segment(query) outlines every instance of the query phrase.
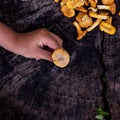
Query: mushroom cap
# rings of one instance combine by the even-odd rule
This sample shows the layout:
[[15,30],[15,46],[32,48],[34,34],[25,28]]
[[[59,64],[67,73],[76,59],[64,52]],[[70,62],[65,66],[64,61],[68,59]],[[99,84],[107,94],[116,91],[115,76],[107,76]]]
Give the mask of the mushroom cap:
[[93,23],[93,21],[91,17],[89,17],[87,13],[79,12],[79,13],[76,17],[76,19],[79,23],[80,27],[85,28],[86,28],[92,25]]
[[84,5],[84,1],[82,0],[67,0],[66,4],[68,8],[72,9],[76,9],[74,8],[82,6]]
[[104,5],[108,5],[114,3],[114,0],[102,0],[102,2]]
[[65,5],[67,4],[63,5],[61,8],[61,12],[67,17],[70,18],[74,16],[75,14],[75,10],[74,9],[70,9]]
[[57,50],[56,48],[52,54],[52,59],[54,64],[58,67],[63,68],[67,66],[69,64],[70,60],[70,56],[68,52],[63,48],[57,48]]
[[104,21],[102,21],[99,26],[100,30],[105,32],[106,33],[112,35],[114,35],[116,31],[116,28],[112,25]]
[[116,13],[116,4],[114,3],[113,2],[110,6],[111,13],[114,14]]

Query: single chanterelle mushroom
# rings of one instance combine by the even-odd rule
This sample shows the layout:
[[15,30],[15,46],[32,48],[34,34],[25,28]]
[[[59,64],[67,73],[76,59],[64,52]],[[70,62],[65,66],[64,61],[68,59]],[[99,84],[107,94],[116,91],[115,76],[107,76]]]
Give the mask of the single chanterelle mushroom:
[[104,21],[102,21],[99,26],[100,30],[105,32],[111,35],[115,34],[116,30],[116,28],[112,25]]
[[99,18],[91,25],[93,26],[91,26],[86,29],[88,33],[89,32],[91,31],[98,26],[102,20],[103,19]]
[[100,10],[107,10],[111,11],[112,14],[115,14],[116,12],[116,5],[117,4],[113,3],[109,5],[97,5],[97,8]]
[[74,9],[70,9],[65,5],[67,4],[63,5],[61,8],[61,12],[67,17],[70,18],[74,16],[75,14],[75,10]]
[[104,15],[100,13],[99,14],[95,12],[94,13],[91,9],[89,12],[89,16],[95,18],[107,19],[108,16],[106,15]]
[[80,27],[85,28],[86,28],[92,25],[93,23],[93,21],[91,17],[89,17],[87,13],[79,12],[80,13],[76,16],[75,20],[76,19],[80,26]]
[[114,3],[115,0],[102,0],[102,2],[104,5],[108,5]]
[[66,67],[69,63],[70,61],[70,56],[68,52],[63,48],[58,48],[54,50],[52,54],[52,59],[54,64],[59,67],[62,68]]
[[81,39],[86,35],[87,31],[86,30],[82,31],[81,27],[80,27],[78,22],[76,21],[74,21],[73,24],[76,28],[78,36],[77,35],[77,40],[80,40]]

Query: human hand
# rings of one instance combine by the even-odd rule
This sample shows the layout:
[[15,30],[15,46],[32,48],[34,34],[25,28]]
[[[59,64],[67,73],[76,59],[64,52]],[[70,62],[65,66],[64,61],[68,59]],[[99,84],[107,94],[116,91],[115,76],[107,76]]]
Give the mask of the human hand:
[[[37,60],[42,59],[50,61],[52,61],[51,54],[52,53],[51,50],[56,50],[54,49],[62,47],[62,43],[63,43],[62,39],[53,33],[43,28],[44,29],[39,29],[31,32],[25,33],[18,33],[17,38],[15,43],[15,47],[12,49],[14,49],[13,52],[19,55],[21,55],[28,58],[33,58]],[[45,46],[49,48],[51,49],[44,49]]]

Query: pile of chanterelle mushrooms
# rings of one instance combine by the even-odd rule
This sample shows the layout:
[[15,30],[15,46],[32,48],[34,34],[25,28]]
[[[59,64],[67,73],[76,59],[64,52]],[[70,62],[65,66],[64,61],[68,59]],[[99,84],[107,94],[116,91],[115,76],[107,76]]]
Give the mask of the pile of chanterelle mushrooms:
[[112,17],[116,12],[116,5],[114,1],[114,0],[81,0],[53,0],[60,3],[61,11],[64,15],[65,16],[69,18],[74,18],[73,24],[76,28],[77,32],[77,40],[79,40],[83,38],[87,33],[88,32],[92,31],[95,27],[99,26],[99,29],[104,32],[111,35],[114,35],[116,31],[116,29],[112,24]]

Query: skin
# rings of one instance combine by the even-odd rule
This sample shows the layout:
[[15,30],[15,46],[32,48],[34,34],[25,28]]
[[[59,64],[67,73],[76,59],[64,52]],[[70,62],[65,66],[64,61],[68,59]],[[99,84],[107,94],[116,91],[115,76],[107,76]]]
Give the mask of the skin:
[[[7,50],[19,55],[21,55],[27,58],[33,58],[37,60],[43,59],[45,60],[52,61],[51,54],[52,54],[51,49],[54,50],[58,48],[62,47],[63,40],[60,37],[53,33],[45,29],[44,28],[33,31],[26,33],[17,33],[2,23],[0,21],[0,46],[6,49]],[[46,46],[50,49],[44,49],[44,46]]]

